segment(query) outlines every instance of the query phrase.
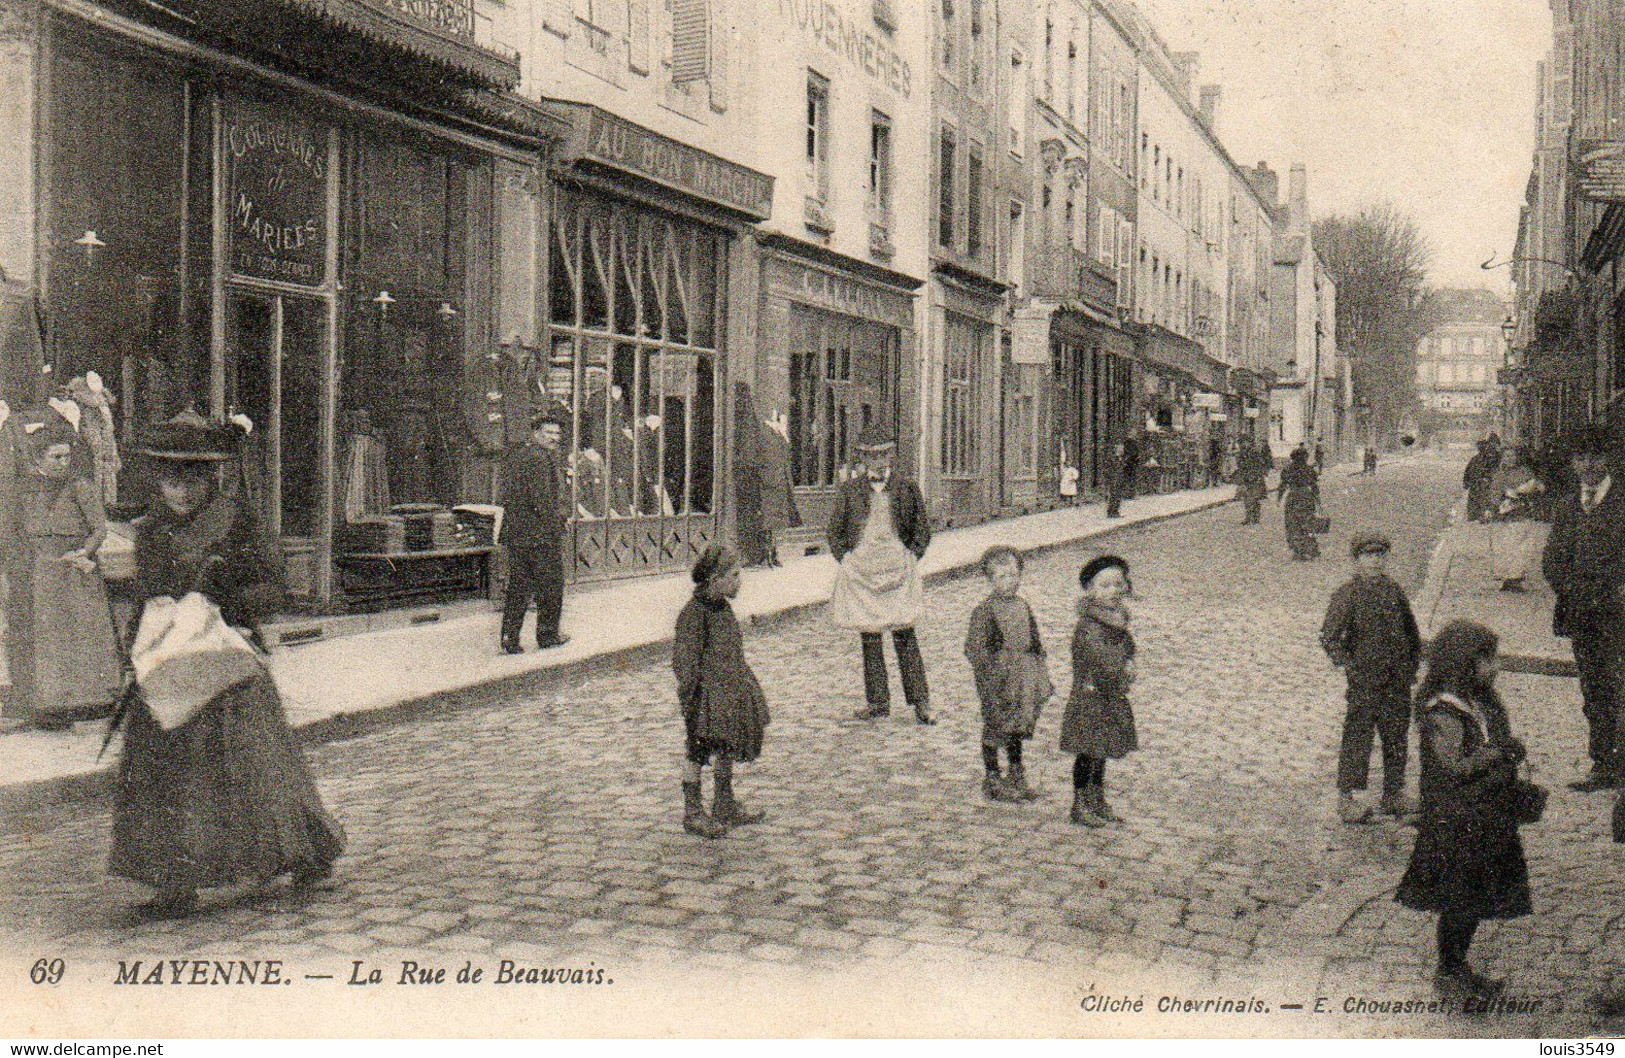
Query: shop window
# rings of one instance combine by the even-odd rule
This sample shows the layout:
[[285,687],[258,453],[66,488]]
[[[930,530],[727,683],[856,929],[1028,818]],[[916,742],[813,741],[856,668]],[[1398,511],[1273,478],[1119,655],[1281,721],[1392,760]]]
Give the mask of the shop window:
[[[189,404],[207,410],[209,392],[207,290],[211,164],[209,126],[196,129],[188,145],[187,94],[182,81],[166,69],[142,64],[100,47],[94,49],[62,33],[52,53],[47,117],[52,142],[43,178],[47,186],[45,321],[48,357],[61,383],[93,369],[119,400],[115,410],[122,440],[128,445],[146,424],[165,419]],[[182,266],[189,176],[194,204],[204,212],[194,217],[193,245],[206,251]],[[202,292],[183,313],[183,279]],[[190,173],[185,170],[188,149],[194,149]],[[206,120],[207,106],[193,108]]]
[[856,463],[855,444],[864,425],[874,421],[895,422],[894,412],[897,333],[893,328],[796,305],[792,310],[790,367],[789,438],[792,451],[792,478],[797,487],[831,487],[848,477]]
[[943,472],[946,477],[964,479],[977,476],[982,470],[982,440],[981,427],[987,334],[988,328],[956,314],[947,313],[944,331],[944,384],[942,417],[943,427]]
[[721,281],[718,238],[697,227],[611,199],[558,189],[554,197],[551,239],[551,352],[541,386],[575,413],[569,435],[576,518],[587,520],[708,514],[714,510],[716,417],[716,290]]

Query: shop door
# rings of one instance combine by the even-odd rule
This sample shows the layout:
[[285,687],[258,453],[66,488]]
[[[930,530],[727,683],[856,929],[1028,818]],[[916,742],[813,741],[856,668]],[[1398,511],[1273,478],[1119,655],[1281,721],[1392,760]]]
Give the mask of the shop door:
[[320,299],[234,287],[228,294],[225,369],[225,394],[228,413],[244,413],[253,423],[242,462],[243,485],[252,507],[268,535],[281,541],[289,564],[289,589],[296,594],[315,594],[315,554],[321,508],[321,435],[324,365],[327,361],[327,303]]

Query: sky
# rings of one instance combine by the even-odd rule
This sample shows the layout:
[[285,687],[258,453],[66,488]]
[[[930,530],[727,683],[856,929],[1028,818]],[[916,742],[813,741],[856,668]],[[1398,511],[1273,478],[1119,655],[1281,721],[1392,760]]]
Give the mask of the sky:
[[1536,68],[1551,46],[1551,19],[1547,0],[1137,0],[1172,50],[1200,52],[1196,83],[1223,86],[1217,132],[1236,162],[1246,168],[1264,159],[1284,175],[1294,162],[1307,165],[1311,214],[1318,217],[1388,200],[1411,215],[1434,251],[1430,281],[1439,286],[1487,286],[1501,293],[1509,290],[1509,269],[1480,270],[1481,261],[1510,256],[1533,151]]

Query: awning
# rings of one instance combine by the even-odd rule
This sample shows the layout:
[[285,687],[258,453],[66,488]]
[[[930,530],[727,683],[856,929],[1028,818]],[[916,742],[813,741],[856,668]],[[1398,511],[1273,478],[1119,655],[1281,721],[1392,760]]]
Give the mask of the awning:
[[1223,393],[1228,391],[1228,366],[1208,356],[1202,344],[1169,331],[1157,324],[1145,328],[1141,344],[1141,357],[1147,364],[1185,375],[1207,390]]
[[512,90],[520,81],[519,55],[479,42],[474,0],[236,0],[230,3],[207,0],[171,0],[170,7],[199,29],[228,36],[239,43],[277,53],[300,64],[346,80],[385,79],[397,84],[423,82],[422,72],[397,69],[390,64],[391,55],[428,64],[449,81],[490,89]]

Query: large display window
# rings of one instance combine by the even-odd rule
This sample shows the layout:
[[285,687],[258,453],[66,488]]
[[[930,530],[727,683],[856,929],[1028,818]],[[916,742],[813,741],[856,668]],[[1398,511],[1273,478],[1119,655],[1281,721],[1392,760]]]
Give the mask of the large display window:
[[790,393],[788,423],[793,485],[805,488],[830,487],[847,478],[856,464],[855,446],[863,427],[876,420],[893,423],[897,333],[894,327],[797,305],[791,309]]

